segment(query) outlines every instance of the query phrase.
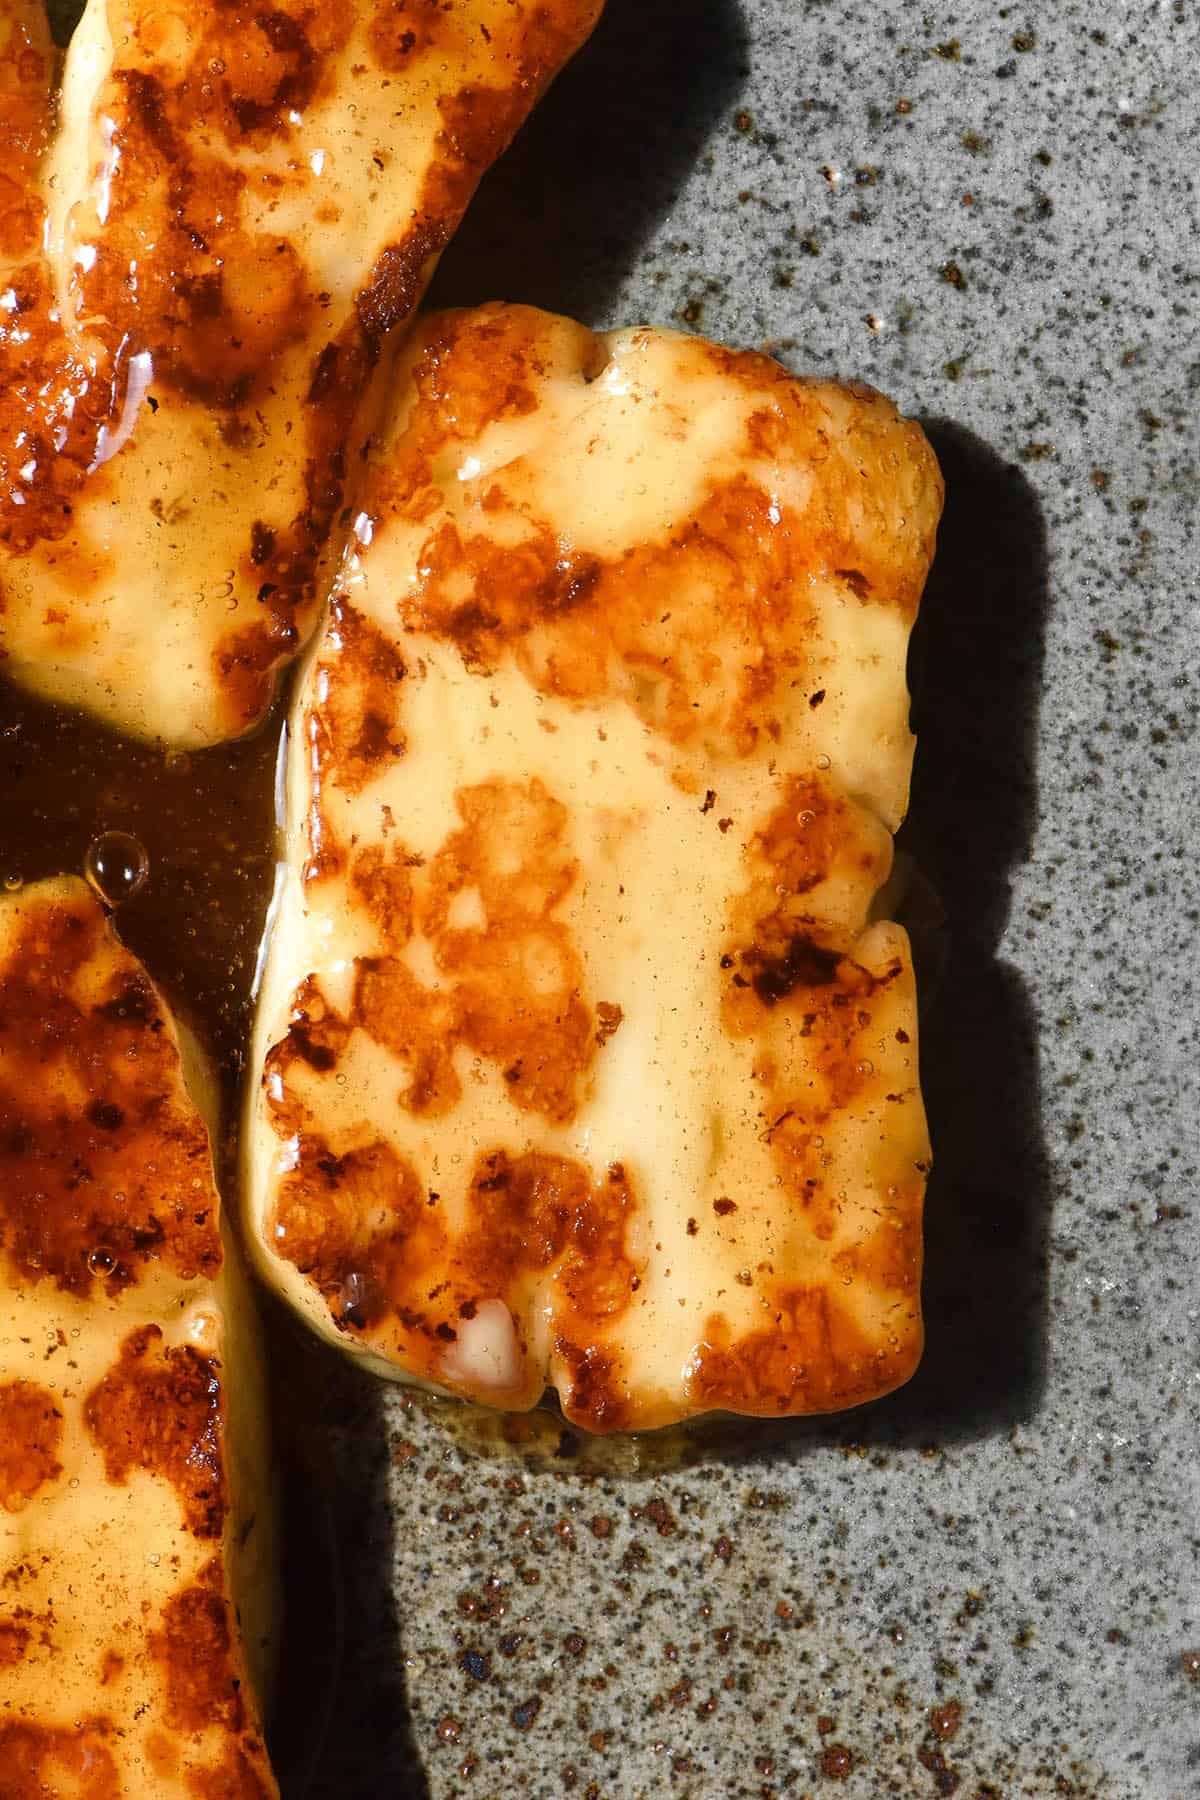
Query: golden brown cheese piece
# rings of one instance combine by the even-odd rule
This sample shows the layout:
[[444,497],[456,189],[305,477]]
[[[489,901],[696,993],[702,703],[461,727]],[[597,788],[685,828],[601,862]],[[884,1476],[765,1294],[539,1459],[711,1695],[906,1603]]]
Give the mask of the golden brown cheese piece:
[[272,1650],[273,1560],[265,1410],[245,1282],[224,1251],[208,1131],[184,1077],[180,1042],[160,997],[82,882],[64,878],[0,898],[0,1794],[7,1800],[146,1800],[266,1800],[278,1794],[261,1737],[260,1698],[269,1676]]
[[874,913],[906,801],[912,754],[904,660],[942,505],[939,469],[922,433],[874,391],[795,379],[768,360],[662,331],[602,336],[528,309],[495,307],[428,319],[406,355],[390,433],[371,462],[352,555],[294,707],[288,775],[287,861],[256,1030],[257,1087],[244,1137],[250,1233],[268,1278],[326,1334],[385,1371],[508,1407],[530,1406],[552,1382],[569,1417],[592,1430],[655,1426],[714,1408],[777,1415],[840,1408],[880,1395],[908,1377],[920,1354],[921,1209],[929,1152],[920,1094],[913,975],[905,932]]
[[244,733],[266,710],[275,673],[312,629],[362,433],[370,424],[369,384],[392,328],[406,320],[485,168],[506,145],[551,77],[589,32],[603,0],[279,0],[262,10],[211,0],[90,0],[66,58],[58,136],[49,133],[53,65],[41,4],[0,3],[0,655],[10,676],[57,700],[87,707],[128,732],[192,746]]

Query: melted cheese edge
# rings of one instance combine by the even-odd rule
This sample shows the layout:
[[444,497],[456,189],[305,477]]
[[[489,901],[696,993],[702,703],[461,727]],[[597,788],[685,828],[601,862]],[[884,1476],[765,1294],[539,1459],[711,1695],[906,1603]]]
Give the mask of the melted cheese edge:
[[[36,190],[47,210],[44,260],[57,300],[57,319],[14,324],[0,310],[0,347],[11,329],[13,384],[22,378],[22,331],[77,390],[42,425],[28,505],[21,490],[26,449],[7,468],[23,527],[38,501],[57,431],[107,398],[85,481],[67,483],[68,528],[55,521],[29,551],[0,557],[0,651],[11,679],[62,705],[84,707],[129,734],[193,749],[245,733],[266,713],[275,676],[310,634],[337,563],[343,464],[375,415],[368,381],[388,325],[405,323],[477,181],[566,56],[588,35],[600,0],[555,0],[531,19],[507,0],[466,0],[449,20],[430,12],[416,36],[444,31],[447,40],[392,63],[372,33],[386,9],[362,8],[331,52],[319,47],[346,13],[328,2],[240,19],[217,44],[230,70],[255,69],[267,54],[267,24],[311,29],[322,79],[313,98],[291,109],[272,104],[270,127],[224,137],[218,103],[196,123],[197,49],[212,28],[207,6],[188,0],[152,7],[129,0],[89,0],[66,56],[57,131]],[[242,332],[261,332],[264,349],[248,396],[229,403],[179,386],[146,346],[172,331],[137,294],[170,270],[194,211],[206,231],[203,193],[214,168],[242,184],[233,203],[239,245],[224,271],[225,331],[198,377],[220,381],[222,357]],[[179,219],[163,206],[158,177],[131,192],[125,165],[156,156],[154,131],[110,119],[112,81],[153,81],[178,163]],[[123,336],[90,295],[96,273],[129,253],[117,226],[138,252],[114,276],[135,319]],[[274,290],[284,265],[302,281],[308,323],[298,334]],[[267,532],[279,540],[279,566],[262,567],[253,550]],[[171,302],[184,316],[174,329],[187,356],[186,287]],[[336,380],[322,384],[320,356],[337,352]],[[475,136],[455,115],[465,95]],[[0,283],[24,280],[0,258]],[[363,338],[361,316],[383,321]]]
[[[286,1031],[301,981],[312,975],[335,1015],[350,1014],[357,959],[388,955],[384,933],[341,873],[305,878],[315,836],[336,846],[401,845],[429,865],[459,822],[458,796],[478,783],[539,784],[566,809],[566,851],[579,875],[554,911],[582,959],[584,995],[620,1008],[620,1024],[598,1051],[574,1116],[559,1123],[513,1107],[502,1068],[459,1044],[453,1054],[462,1095],[447,1116],[424,1118],[398,1103],[412,1070],[361,1017],[330,1072],[293,1060],[252,1099],[244,1137],[250,1234],[265,1274],[319,1331],[382,1370],[506,1405],[531,1405],[548,1379],[572,1408],[572,1374],[560,1342],[561,1269],[531,1274],[516,1310],[488,1294],[438,1358],[417,1361],[380,1330],[349,1331],[317,1284],[292,1263],[275,1208],[311,1127],[339,1154],[380,1137],[434,1190],[452,1241],[470,1227],[468,1180],[480,1157],[540,1153],[629,1172],[637,1199],[626,1226],[625,1255],[638,1274],[614,1324],[597,1322],[590,1345],[619,1369],[614,1423],[657,1425],[707,1406],[700,1370],[718,1318],[724,1344],[789,1337],[780,1287],[815,1294],[833,1285],[872,1359],[843,1404],[895,1385],[919,1354],[919,1202],[929,1150],[919,1092],[912,964],[903,931],[870,913],[890,866],[890,835],[904,812],[912,753],[903,670],[911,616],[898,606],[865,603],[843,581],[812,572],[796,608],[809,644],[804,679],[781,696],[782,733],[734,755],[716,725],[699,742],[675,743],[645,719],[653,670],[632,697],[627,686],[582,700],[541,690],[512,658],[473,668],[447,637],[401,623],[419,590],[430,526],[385,513],[359,522],[365,540],[342,574],[341,601],[397,645],[407,670],[394,698],[405,753],[380,762],[357,793],[338,788],[336,764],[319,750],[322,721],[348,687],[336,613],[298,691],[287,770],[286,868],[260,1002],[252,1067],[260,1072]],[[803,458],[747,456],[747,422],[764,398],[751,380],[735,380],[695,342],[645,330],[612,335],[599,376],[585,381],[573,328],[552,320],[537,335],[536,409],[498,420],[432,462],[441,517],[519,544],[530,519],[550,521],[565,559],[618,558],[631,546],[666,542],[721,480],[746,475],[797,514],[819,501],[822,471]],[[837,1195],[832,1232],[816,1236],[780,1173],[762,1064],[769,1051],[800,1098],[814,1091],[800,1020],[784,1005],[767,1010],[753,1035],[733,1036],[722,1013],[721,953],[763,822],[797,771],[811,771],[848,805],[872,867],[866,876],[829,871],[815,894],[818,913],[880,985],[856,1054],[865,1070],[858,1095],[825,1126],[822,1173]],[[448,980],[418,930],[398,954],[424,985]],[[708,1401],[749,1410],[807,1410],[802,1381],[792,1401],[729,1391]],[[308,1124],[280,1140],[269,1104],[289,1096],[308,1109]],[[414,403],[404,390],[381,462],[402,453]],[[450,924],[479,926],[479,893],[458,892]],[[835,422],[865,402],[833,387],[820,392]],[[873,1278],[880,1234],[896,1239],[883,1261],[898,1280]],[[915,534],[937,509],[927,493]],[[487,507],[499,477],[506,504]],[[581,1401],[574,1416],[603,1429]]]

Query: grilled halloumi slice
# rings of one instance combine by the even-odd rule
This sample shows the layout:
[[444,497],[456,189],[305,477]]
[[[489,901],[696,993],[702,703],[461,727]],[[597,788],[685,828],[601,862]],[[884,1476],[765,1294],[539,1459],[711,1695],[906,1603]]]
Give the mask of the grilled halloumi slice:
[[87,1800],[264,1800],[278,1793],[261,1739],[260,1700],[271,1673],[274,1598],[271,1487],[266,1464],[266,1411],[247,1288],[223,1243],[208,1133],[189,1083],[203,1100],[203,1069],[179,1038],[162,1000],[82,882],[60,878],[0,898],[0,1793],[8,1800],[39,1800],[51,1794]]
[[905,649],[934,545],[942,482],[924,435],[873,390],[797,380],[766,358],[651,329],[597,336],[561,318],[499,306],[427,319],[405,356],[391,428],[371,461],[350,561],[295,702],[287,770],[286,866],[259,1007],[244,1150],[249,1235],[269,1280],[325,1334],[386,1372],[509,1408],[529,1407],[553,1383],[569,1418],[593,1430],[656,1426],[713,1408],[769,1415],[835,1409],[880,1395],[908,1377],[920,1353],[921,1208],[929,1151],[919,1086],[913,974],[905,932],[875,913],[910,781]]
[[190,747],[244,733],[266,710],[275,673],[312,629],[370,405],[364,398],[393,328],[407,318],[484,170],[509,140],[550,78],[589,32],[603,0],[405,0],[280,0],[257,12],[193,0],[90,0],[66,56],[58,132],[48,150],[51,63],[40,5],[4,0],[0,10],[0,617],[0,658],[11,677],[54,699],[86,707],[128,732]]

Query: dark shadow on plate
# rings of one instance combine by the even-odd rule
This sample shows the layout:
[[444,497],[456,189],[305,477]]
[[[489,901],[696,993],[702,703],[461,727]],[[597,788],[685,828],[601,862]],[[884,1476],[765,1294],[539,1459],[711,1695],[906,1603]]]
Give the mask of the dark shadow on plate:
[[[910,888],[921,916],[909,919],[922,998],[922,1081],[936,1156],[926,1206],[924,1304],[927,1349],[918,1372],[906,1386],[879,1402],[832,1417],[771,1421],[717,1417],[635,1438],[591,1439],[565,1422],[552,1394],[535,1414],[508,1418],[436,1402],[439,1427],[461,1450],[554,1475],[568,1468],[642,1481],[699,1463],[790,1459],[808,1444],[943,1447],[1006,1432],[1036,1412],[1044,1385],[1046,1256],[1050,1217],[1048,1164],[1042,1136],[1036,1023],[1019,972],[997,954],[1010,909],[1010,872],[1028,856],[1036,814],[1035,736],[1041,690],[1047,578],[1044,526],[1037,500],[1023,473],[953,422],[925,421],[945,476],[948,499],[910,659],[914,727],[919,741],[910,811],[898,845],[921,875]],[[930,926],[930,895],[939,896],[947,918]]]
[[946,912],[941,933],[913,929],[921,1012],[921,1072],[935,1158],[925,1212],[925,1355],[913,1380],[889,1397],[836,1419],[766,1427],[757,1450],[784,1455],[805,1438],[902,1446],[953,1445],[1004,1433],[1036,1414],[1045,1380],[1045,1276],[1050,1217],[1049,1169],[1042,1132],[1037,1025],[1020,973],[997,950],[1011,910],[1010,872],[1028,856],[1037,810],[1035,751],[1048,590],[1045,532],[1039,504],[1023,472],[953,421],[925,420],[946,481],[946,503],[938,547],[909,658],[913,725],[918,741],[910,810],[897,842]]
[[592,324],[609,323],[609,310],[653,229],[672,205],[714,129],[731,114],[745,78],[747,34],[737,0],[610,0],[591,40],[565,70],[508,152],[482,182],[477,197],[442,261],[428,300],[430,306],[464,305],[497,299],[540,305]]
[[[897,842],[945,909],[942,943],[914,929],[914,951],[922,996],[920,1069],[935,1155],[925,1214],[925,1354],[915,1377],[895,1395],[837,1419],[791,1428],[792,1432],[893,1445],[948,1445],[1004,1433],[1036,1413],[1045,1381],[1045,1275],[1050,1216],[1049,1170],[1042,1133],[1037,1024],[1020,974],[997,950],[1010,913],[1010,872],[1028,856],[1037,810],[1035,750],[1048,593],[1045,530],[1038,501],[1023,473],[952,421],[923,421],[946,477],[946,504],[937,551],[909,658],[917,752],[909,815]],[[767,1428],[767,1448],[783,1453],[791,1441],[785,1427]]]
[[284,1646],[271,1740],[283,1800],[376,1800],[384,1792],[398,1800],[426,1800],[428,1789],[412,1734],[405,1683],[402,1626],[394,1594],[393,1534],[388,1487],[390,1452],[381,1385],[324,1346],[276,1300],[266,1301],[276,1430],[284,1479]]
[[1045,1258],[1050,1216],[1049,1168],[1042,1133],[1036,1020],[1020,974],[997,950],[1010,913],[1010,874],[1029,854],[1037,808],[1035,749],[1048,592],[1044,525],[1036,498],[1023,473],[953,422],[925,421],[946,478],[946,510],[910,662],[918,747],[910,812],[899,842],[940,895],[947,917],[946,962],[922,1019],[922,1080],[935,1152],[926,1213],[925,1358],[912,1383],[865,1418],[873,1436],[968,1440],[1007,1430],[1035,1413],[1045,1381]]

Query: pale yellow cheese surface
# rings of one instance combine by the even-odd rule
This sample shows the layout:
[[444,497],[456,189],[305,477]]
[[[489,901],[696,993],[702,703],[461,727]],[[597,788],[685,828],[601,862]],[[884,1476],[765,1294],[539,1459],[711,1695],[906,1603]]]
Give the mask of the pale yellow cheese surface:
[[505,1406],[529,1405],[554,1384],[569,1416],[594,1429],[655,1425],[715,1407],[766,1413],[829,1409],[874,1396],[907,1377],[920,1351],[920,1208],[929,1153],[919,1089],[913,975],[904,932],[872,913],[906,802],[911,759],[904,657],[940,511],[941,481],[924,437],[877,394],[793,379],[771,362],[665,332],[591,333],[527,309],[495,307],[426,321],[401,370],[391,428],[376,452],[334,610],[307,669],[290,725],[285,869],[258,1016],[251,1102],[243,1142],[250,1231],[265,1273],[324,1332],[385,1371]]
[[266,712],[277,670],[301,648],[327,593],[361,438],[372,422],[371,385],[483,173],[594,22],[601,0],[457,0],[453,7],[282,0],[268,9],[231,9],[200,0],[90,0],[68,51],[55,130],[54,63],[40,3],[21,0],[0,21],[0,652],[10,677],[57,701],[86,707],[126,732],[195,747],[244,733]]
[[0,1793],[8,1800],[260,1799],[277,1794],[262,1739],[260,1710],[273,1661],[275,1623],[273,1529],[266,1406],[248,1290],[221,1232],[199,1063],[189,1051],[190,1092],[175,1028],[160,998],[83,882],[64,878],[0,897]]

